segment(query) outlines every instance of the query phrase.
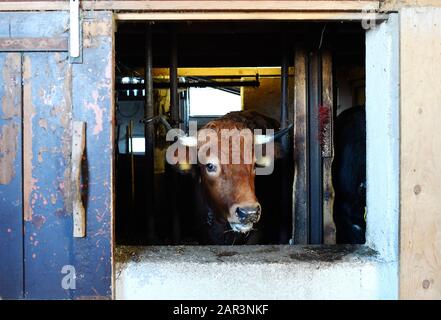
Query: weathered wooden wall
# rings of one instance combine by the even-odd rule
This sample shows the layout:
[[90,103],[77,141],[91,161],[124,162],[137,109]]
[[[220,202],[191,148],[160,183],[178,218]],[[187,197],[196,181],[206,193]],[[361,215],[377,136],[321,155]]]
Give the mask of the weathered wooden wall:
[[[171,9],[180,11],[185,10],[226,10],[230,11],[235,10],[248,10],[252,11],[261,10],[279,11],[292,10],[316,10],[325,11],[344,10],[348,11],[353,10],[360,10],[364,8],[378,8],[381,0],[317,0],[313,1],[303,0],[274,0],[270,1],[264,0],[217,1],[205,0],[137,0],[133,1],[123,0],[82,0],[81,2],[83,9],[106,10],[141,10],[158,11]],[[69,1],[65,0],[46,1],[38,0],[5,0],[3,5],[4,9],[35,10],[65,10],[69,8]]]
[[[56,298],[111,297],[112,265],[112,191],[113,69],[113,18],[111,12],[86,13],[83,21],[83,64],[69,64],[67,46],[52,48],[53,39],[66,39],[68,35],[68,14],[60,12],[42,13],[0,13],[0,44],[8,44],[0,47],[0,68],[2,75],[0,86],[0,97],[3,106],[0,123],[1,128],[0,179],[0,255],[2,262],[0,282],[0,296],[20,298]],[[85,238],[73,238],[71,168],[72,120],[81,120],[87,123],[87,150],[83,158],[82,183],[82,194],[87,213],[87,232]],[[76,273],[76,288],[67,289],[62,287],[63,271],[64,266],[74,266]],[[50,46],[40,46],[37,51],[32,44],[41,40]],[[27,38],[26,42],[14,41]]]
[[401,83],[401,183],[400,282],[400,297],[406,299],[441,299],[441,214],[440,210],[441,188],[441,136],[438,131],[441,121],[440,103],[441,99],[441,9],[406,8],[401,11],[400,29]]
[[21,92],[21,55],[17,53],[0,53],[0,171],[0,287],[0,297],[11,298],[22,296],[23,286],[23,261],[22,190],[22,168],[21,164],[22,154],[22,129]]

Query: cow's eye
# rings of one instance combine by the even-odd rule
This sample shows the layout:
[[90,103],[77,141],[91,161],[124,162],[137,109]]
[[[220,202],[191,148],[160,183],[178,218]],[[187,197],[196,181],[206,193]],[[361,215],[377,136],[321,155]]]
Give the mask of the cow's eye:
[[207,172],[216,172],[217,168],[217,166],[215,164],[211,163],[207,163],[206,166]]

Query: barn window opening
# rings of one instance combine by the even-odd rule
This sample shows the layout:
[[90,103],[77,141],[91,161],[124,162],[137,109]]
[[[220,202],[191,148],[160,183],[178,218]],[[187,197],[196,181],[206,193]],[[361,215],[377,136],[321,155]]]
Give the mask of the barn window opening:
[[[242,111],[241,102],[241,98],[240,91],[226,90],[210,88],[189,88],[189,115],[193,117],[196,116],[221,116],[234,111]],[[209,104],[209,108],[207,108],[207,104]]]
[[[364,30],[356,23],[328,23],[323,33],[323,23],[277,22],[156,22],[120,22],[116,36],[116,110],[115,114],[116,244],[145,245],[280,244],[365,243],[365,175],[364,64]],[[224,187],[214,191],[220,195],[216,199],[202,182],[206,179],[200,170],[217,171],[216,164],[208,167],[188,164],[172,165],[166,162],[167,150],[172,142],[166,139],[168,130],[173,127],[189,135],[190,122],[195,121],[199,130],[212,121],[218,121],[231,112],[254,115],[252,121],[270,123],[276,132],[283,132],[275,141],[274,171],[269,176],[255,176],[252,200],[246,199],[234,207],[234,190],[229,197]],[[231,208],[222,210],[239,220],[256,214],[251,227],[242,233],[244,222],[239,226],[216,213],[212,207],[217,205]],[[244,184],[244,178],[231,174],[226,178],[231,188]]]

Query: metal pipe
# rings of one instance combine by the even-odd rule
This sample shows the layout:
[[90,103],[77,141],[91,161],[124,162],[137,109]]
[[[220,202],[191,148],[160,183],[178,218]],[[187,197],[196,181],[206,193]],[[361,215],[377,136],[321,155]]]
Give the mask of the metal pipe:
[[[177,72],[178,68],[177,45],[177,35],[175,30],[173,29],[170,36],[171,40],[171,56],[169,72],[170,84],[170,103],[171,125],[176,128],[180,126],[180,116],[178,90],[178,77]],[[177,204],[177,197],[179,193],[178,184],[178,178],[176,173],[174,173],[171,180],[172,184],[173,191],[171,196],[172,206],[172,236],[174,244],[179,244],[180,240],[180,223],[179,210]]]
[[[218,88],[227,87],[256,87],[260,86],[260,81],[255,80],[235,81],[217,81],[205,80],[207,81],[187,82],[181,82],[176,85],[179,88],[188,88],[197,87],[201,88],[210,87]],[[117,84],[116,87],[117,90],[141,90],[145,88],[145,84]],[[153,89],[164,89],[171,88],[172,84],[171,82],[153,82]]]
[[178,83],[178,78],[177,71],[178,67],[177,50],[177,35],[175,30],[172,30],[170,35],[171,39],[171,56],[169,72],[170,84],[170,109],[172,126],[177,127],[180,122],[179,112]]
[[310,55],[309,62],[309,70],[308,74],[309,84],[308,92],[309,96],[308,98],[309,136],[308,140],[309,144],[309,193],[310,209],[309,244],[323,244],[323,207],[322,184],[322,154],[320,142],[318,138],[319,130],[319,117],[318,110],[321,100],[321,59],[319,51],[315,51]]
[[[144,123],[145,149],[146,173],[146,182],[147,188],[145,206],[147,218],[147,236],[150,242],[155,238],[154,221],[154,204],[155,200],[154,195],[154,154],[155,132],[155,127],[154,123]],[[145,33],[145,77],[144,81],[145,91],[144,118],[149,118],[154,117],[153,81],[153,65],[152,42],[152,27],[150,23],[147,23]]]
[[[291,215],[291,205],[289,193],[290,187],[290,171],[288,167],[288,156],[290,151],[289,144],[289,133],[281,136],[281,143],[283,151],[283,159],[281,159],[281,177],[282,181],[281,186],[281,207],[282,207],[280,219],[280,223],[279,242],[284,244],[288,243],[290,237],[290,233],[288,220]],[[286,34],[282,35],[283,47],[281,66],[281,85],[280,120],[280,126],[281,132],[293,126],[288,127],[288,103],[289,95],[288,97],[289,65],[289,57],[290,55],[288,43],[288,38]]]
[[282,59],[281,70],[281,96],[280,117],[280,121],[281,129],[285,129],[287,125],[288,105],[288,92],[289,70],[289,51],[286,36],[284,38],[284,47]]
[[127,133],[129,141],[130,164],[130,180],[131,196],[130,201],[131,199],[131,216],[133,217],[135,210],[135,174],[134,161],[133,140],[133,120],[130,120]]

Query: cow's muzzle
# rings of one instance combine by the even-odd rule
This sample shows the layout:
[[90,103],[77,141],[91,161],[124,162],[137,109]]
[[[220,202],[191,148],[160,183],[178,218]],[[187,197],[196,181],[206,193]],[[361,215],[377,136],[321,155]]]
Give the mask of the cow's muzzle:
[[240,223],[244,225],[253,224],[258,222],[260,217],[261,209],[259,205],[255,206],[241,207],[237,207],[236,212],[236,216]]

